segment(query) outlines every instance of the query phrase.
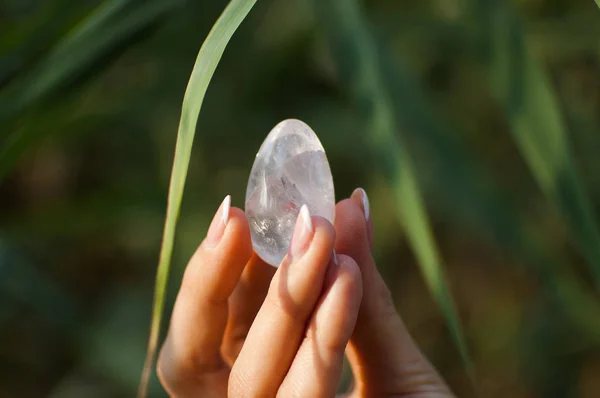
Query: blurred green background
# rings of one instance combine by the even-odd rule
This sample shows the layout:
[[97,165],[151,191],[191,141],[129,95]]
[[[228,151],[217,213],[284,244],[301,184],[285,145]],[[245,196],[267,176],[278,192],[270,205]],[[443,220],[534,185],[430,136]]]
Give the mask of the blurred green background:
[[[600,307],[594,277],[600,269],[600,247],[597,229],[600,200],[600,10],[592,0],[361,0],[359,8],[340,0],[259,0],[231,41],[209,87],[200,115],[178,228],[165,317],[169,313],[186,261],[203,237],[212,216],[224,196],[231,193],[234,205],[243,208],[246,183],[255,153],[272,126],[290,116],[306,121],[320,136],[331,164],[338,200],[346,197],[359,185],[369,192],[375,228],[375,255],[410,332],[459,397],[474,395],[472,386],[443,316],[447,310],[428,290],[412,248],[419,245],[407,237],[413,214],[403,214],[402,172],[389,170],[409,156],[462,325],[480,397],[600,397]],[[2,0],[0,7],[0,397],[123,397],[135,394],[147,344],[154,279],[165,213],[167,190],[184,90],[200,45],[228,2],[180,0]],[[381,108],[393,115],[394,126],[382,123]],[[154,377],[150,396],[164,396]]]

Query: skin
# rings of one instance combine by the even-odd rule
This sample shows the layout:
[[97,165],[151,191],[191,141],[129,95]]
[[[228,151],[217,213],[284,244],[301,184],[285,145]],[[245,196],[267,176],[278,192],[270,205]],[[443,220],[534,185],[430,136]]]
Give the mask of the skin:
[[413,342],[394,306],[391,295],[378,270],[371,254],[373,239],[372,220],[365,217],[361,191],[357,189],[351,197],[336,204],[335,227],[323,218],[312,216],[312,231],[308,233],[299,219],[294,232],[293,247],[297,236],[304,236],[306,242],[290,252],[276,270],[253,254],[248,224],[244,212],[237,208],[230,208],[226,224],[223,220],[223,205],[219,208],[206,237],[188,264],[173,312],[168,335],[160,353],[157,368],[159,379],[171,397],[334,397],[341,377],[343,358],[347,355],[354,377],[354,388],[346,397],[383,397],[444,398],[453,397],[446,385]]

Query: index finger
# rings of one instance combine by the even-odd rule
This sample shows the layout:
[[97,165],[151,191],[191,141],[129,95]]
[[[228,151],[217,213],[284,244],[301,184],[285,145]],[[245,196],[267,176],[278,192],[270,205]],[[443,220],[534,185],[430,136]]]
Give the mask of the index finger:
[[197,384],[204,374],[211,374],[224,379],[225,389],[228,371],[220,355],[220,346],[227,319],[227,302],[238,281],[244,267],[252,253],[249,228],[243,211],[236,208],[230,208],[230,198],[227,197],[215,215],[206,238],[191,259],[186,269],[174,308],[167,339],[160,353],[158,364],[158,374],[166,389],[172,394],[184,394],[192,388],[197,389]]

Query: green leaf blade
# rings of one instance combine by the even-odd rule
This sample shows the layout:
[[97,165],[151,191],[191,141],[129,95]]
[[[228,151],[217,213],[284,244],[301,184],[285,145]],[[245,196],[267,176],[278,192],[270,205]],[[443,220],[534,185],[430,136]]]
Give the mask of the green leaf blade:
[[483,17],[479,20],[490,20],[487,26],[490,55],[487,61],[488,75],[492,93],[506,113],[513,138],[521,154],[542,191],[556,207],[571,232],[572,241],[588,262],[590,270],[596,281],[596,286],[600,287],[600,233],[591,202],[584,187],[580,181],[571,150],[568,134],[557,95],[541,65],[528,48],[524,30],[516,15],[507,4],[499,4],[494,9],[481,10]]
[[221,15],[206,38],[198,54],[184,97],[170,182],[166,216],[156,281],[150,332],[147,355],[138,392],[139,397],[145,397],[157,348],[171,258],[173,250],[176,226],[179,215],[197,122],[198,117],[207,88],[228,43],[235,32],[255,4],[257,0],[232,0]]
[[396,198],[396,210],[417,259],[427,285],[441,311],[459,352],[470,375],[471,365],[466,342],[459,319],[444,272],[441,257],[437,249],[424,204],[414,173],[412,162],[402,139],[400,123],[396,115],[397,109],[384,81],[380,54],[367,24],[356,1],[331,0],[324,2],[319,2],[316,6],[324,19],[323,24],[327,29],[328,38],[337,56],[336,60],[345,83],[350,86],[356,99],[366,105],[364,114],[368,123],[372,148],[380,160],[381,169],[394,190]]
[[17,126],[16,120],[29,109],[57,92],[59,88],[67,85],[91,68],[106,54],[121,44],[124,38],[133,36],[148,27],[174,8],[181,0],[166,2],[159,0],[148,1],[127,13],[123,12],[131,0],[113,0],[102,3],[54,47],[48,55],[28,73],[12,82],[0,92],[0,121],[8,125],[8,132],[0,147],[0,180],[8,174],[22,153],[44,137],[25,132]]

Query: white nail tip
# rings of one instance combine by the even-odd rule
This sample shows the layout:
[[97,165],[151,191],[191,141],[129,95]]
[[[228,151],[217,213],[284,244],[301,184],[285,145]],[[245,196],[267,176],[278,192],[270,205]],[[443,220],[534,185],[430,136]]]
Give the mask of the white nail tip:
[[370,206],[368,197],[365,190],[361,188],[359,188],[359,189],[361,193],[361,197],[363,205],[364,211],[365,219],[368,220],[370,215]]
[[230,210],[231,204],[231,196],[227,195],[224,200],[222,206],[222,220],[224,224],[227,224],[229,217]]
[[300,213],[302,220],[307,231],[312,232],[313,232],[313,227],[310,213],[307,206],[303,205],[301,208]]
[[335,251],[334,249],[332,253],[333,263],[336,265],[338,265],[338,259]]

